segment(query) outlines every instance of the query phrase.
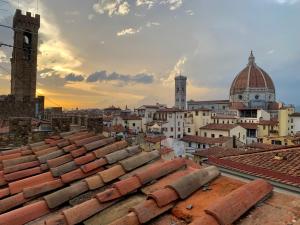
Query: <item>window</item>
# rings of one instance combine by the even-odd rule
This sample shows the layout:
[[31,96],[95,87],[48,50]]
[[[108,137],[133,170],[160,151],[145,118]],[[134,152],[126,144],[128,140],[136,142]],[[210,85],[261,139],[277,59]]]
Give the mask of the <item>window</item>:
[[131,124],[134,126],[132,127],[135,127],[135,123]]
[[201,148],[201,146],[202,145],[198,144],[198,148]]
[[198,136],[198,131],[195,132],[196,136]]
[[223,135],[219,135],[220,138],[224,136]]
[[190,142],[188,143],[189,147],[192,147],[192,143]]
[[256,95],[255,98],[257,101],[259,99],[259,95]]
[[239,100],[242,100],[244,98],[242,97],[244,96],[240,95],[238,96]]
[[207,133],[205,131],[204,133],[204,137],[207,137]]
[[180,127],[178,127],[178,132],[180,132]]
[[188,128],[188,133],[191,133],[191,128]]
[[215,134],[211,134],[211,137],[214,138],[215,138]]
[[171,127],[171,132],[173,132],[173,127]]
[[178,133],[177,138],[181,138],[181,135],[179,134]]
[[196,110],[195,115],[198,116],[198,111],[197,112]]

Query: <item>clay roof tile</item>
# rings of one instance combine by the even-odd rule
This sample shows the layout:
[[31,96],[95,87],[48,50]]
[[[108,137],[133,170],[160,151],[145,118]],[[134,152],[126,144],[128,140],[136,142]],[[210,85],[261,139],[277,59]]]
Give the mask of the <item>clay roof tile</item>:
[[242,215],[259,201],[265,197],[272,192],[272,186],[264,180],[259,179],[246,184],[239,188],[233,191],[224,197],[216,201],[211,205],[205,209],[206,213],[212,216],[222,225],[231,224],[235,221]]
[[152,219],[158,216],[171,209],[174,205],[172,204],[167,205],[163,207],[159,207],[157,206],[155,201],[151,199],[149,200],[147,200],[132,208],[131,211],[135,213],[137,215],[139,222],[143,224],[148,222]]

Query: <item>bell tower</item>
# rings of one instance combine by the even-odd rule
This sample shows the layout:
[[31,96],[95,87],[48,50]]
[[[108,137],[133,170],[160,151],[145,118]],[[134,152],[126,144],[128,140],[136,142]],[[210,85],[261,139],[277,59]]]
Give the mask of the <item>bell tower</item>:
[[14,38],[14,46],[12,54],[11,63],[11,94],[14,95],[17,101],[22,101],[25,99],[32,101],[36,96],[37,65],[38,41],[38,32],[40,25],[40,15],[37,14],[33,17],[30,12],[26,12],[26,15],[22,15],[21,9],[17,9],[14,16],[13,20]]

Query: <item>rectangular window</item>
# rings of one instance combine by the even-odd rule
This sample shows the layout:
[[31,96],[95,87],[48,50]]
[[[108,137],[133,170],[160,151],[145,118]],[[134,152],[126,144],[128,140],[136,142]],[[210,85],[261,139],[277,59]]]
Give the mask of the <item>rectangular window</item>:
[[211,137],[214,138],[215,138],[215,134],[211,134]]
[[188,133],[191,133],[191,128],[188,128]]

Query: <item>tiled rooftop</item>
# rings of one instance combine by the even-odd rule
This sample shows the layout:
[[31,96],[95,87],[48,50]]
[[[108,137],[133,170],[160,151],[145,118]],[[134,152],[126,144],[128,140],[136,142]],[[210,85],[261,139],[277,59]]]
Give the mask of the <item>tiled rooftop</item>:
[[[105,138],[101,135],[85,132],[80,132],[75,134],[63,134],[49,138],[44,141],[4,152],[0,154],[1,167],[0,172],[0,225],[39,224],[57,225],[82,223],[87,224],[113,225],[155,224],[204,224],[200,222],[207,219],[216,225],[237,223],[243,225],[243,219],[242,215],[256,213],[257,209],[253,208],[259,201],[268,197],[273,187],[263,180],[257,180],[247,184],[233,179],[221,176],[219,170],[213,166],[203,168],[189,160],[178,158],[168,161],[162,160],[158,151],[142,152],[139,146],[128,146],[127,141],[117,141],[113,138]],[[300,199],[295,197],[293,205],[289,205],[291,218],[273,219],[271,215],[258,215],[255,219],[268,217],[270,223],[282,225],[295,220],[299,222],[299,211]],[[280,203],[269,206],[275,209],[280,208],[291,202],[285,202],[283,197]],[[266,206],[273,196],[262,205]]]
[[203,144],[221,144],[233,139],[230,137],[226,137],[214,138],[204,137],[193,135],[185,135],[181,140],[185,142],[191,142]]
[[200,129],[207,130],[219,130],[228,131],[238,126],[237,124],[208,124],[202,127],[200,127]]

